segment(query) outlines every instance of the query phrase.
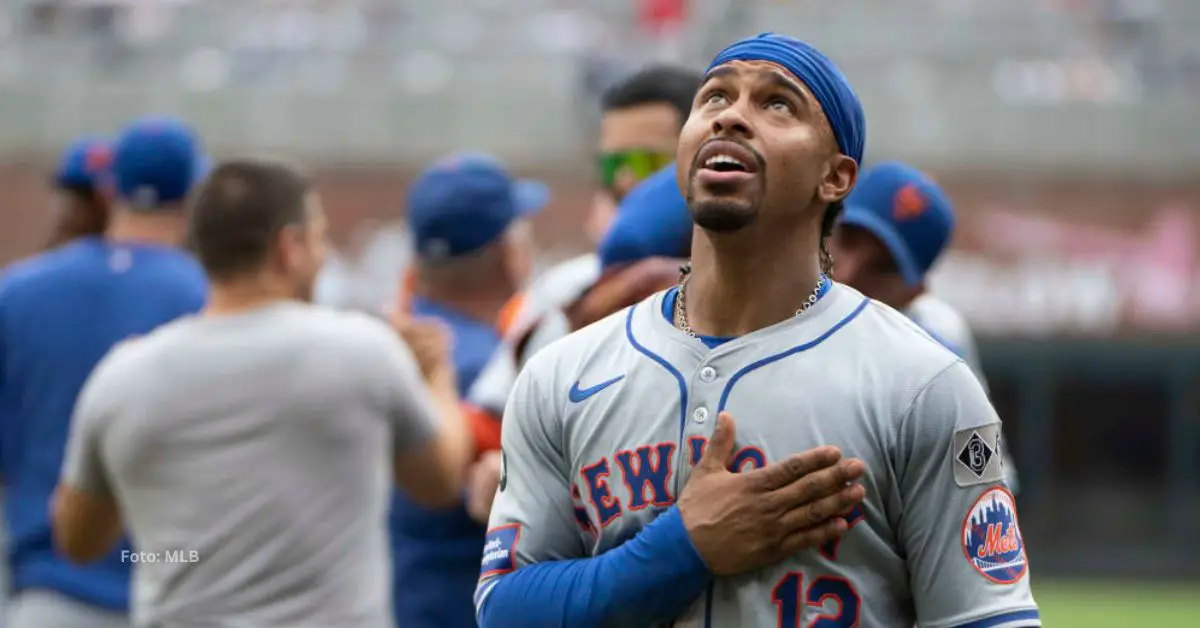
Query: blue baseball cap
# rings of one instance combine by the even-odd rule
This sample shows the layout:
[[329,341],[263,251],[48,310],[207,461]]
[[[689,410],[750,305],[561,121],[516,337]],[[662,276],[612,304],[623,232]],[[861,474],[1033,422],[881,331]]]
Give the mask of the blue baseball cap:
[[112,173],[115,190],[118,197],[136,209],[148,210],[183,201],[195,185],[208,175],[213,161],[203,152],[200,140],[194,129],[179,119],[167,117],[149,117],[135,121],[125,128],[114,143],[112,162]]
[[495,158],[481,154],[463,154],[446,157],[436,162],[419,176],[409,190],[407,198],[407,222],[414,238],[417,255],[427,259],[446,259],[474,252],[493,242],[516,220],[537,213],[548,203],[550,196],[549,188],[540,181],[515,179]]
[[99,189],[107,176],[111,162],[112,151],[110,139],[97,136],[85,136],[75,140],[64,150],[58,166],[53,175],[53,184],[59,187],[75,187]]
[[842,224],[861,227],[879,238],[891,253],[905,282],[917,286],[948,244],[954,228],[955,218],[950,201],[941,188],[930,178],[919,170],[901,163],[891,162],[880,164],[864,172],[846,201]]
[[689,256],[693,230],[693,225],[686,201],[677,184],[675,164],[672,163],[643,180],[622,199],[613,222],[597,249],[603,269],[652,257],[685,258]]

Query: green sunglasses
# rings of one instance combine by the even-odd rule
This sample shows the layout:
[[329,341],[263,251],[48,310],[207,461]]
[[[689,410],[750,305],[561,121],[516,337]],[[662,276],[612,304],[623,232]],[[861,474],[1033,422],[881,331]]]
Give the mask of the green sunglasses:
[[672,153],[649,150],[630,150],[628,151],[616,151],[601,154],[598,159],[600,171],[601,185],[608,190],[615,190],[616,183],[619,176],[625,173],[632,175],[637,181],[643,180],[669,164],[675,158]]

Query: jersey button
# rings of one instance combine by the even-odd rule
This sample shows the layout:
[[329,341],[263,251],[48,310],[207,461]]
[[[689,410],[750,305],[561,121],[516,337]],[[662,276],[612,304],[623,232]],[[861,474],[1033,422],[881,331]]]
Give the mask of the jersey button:
[[695,422],[700,423],[704,423],[708,416],[708,410],[704,407],[697,407],[693,413],[693,418]]
[[717,377],[717,373],[715,369],[709,366],[706,366],[701,369],[699,374],[702,381],[706,383],[710,383],[714,381]]

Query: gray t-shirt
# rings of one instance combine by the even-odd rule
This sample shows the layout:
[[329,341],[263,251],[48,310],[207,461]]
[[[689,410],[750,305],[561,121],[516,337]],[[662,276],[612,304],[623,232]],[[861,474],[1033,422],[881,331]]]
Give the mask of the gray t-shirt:
[[365,315],[288,302],[237,315],[183,319],[114,349],[93,372],[76,407],[62,481],[86,493],[116,497],[140,560],[134,567],[133,615],[135,626],[150,628],[242,627],[383,628],[391,626],[389,554],[385,524],[394,452],[421,447],[435,435],[437,417],[412,355],[393,330]]
[[836,283],[825,296],[801,316],[709,348],[674,327],[664,314],[664,293],[573,334],[533,356],[516,383],[504,416],[502,478],[492,512],[476,600],[483,605],[498,578],[533,563],[596,556],[622,544],[675,502],[699,458],[721,410],[729,410],[737,422],[737,449],[729,465],[735,471],[756,468],[820,445],[834,445],[867,464],[865,503],[847,517],[851,528],[842,540],[747,574],[718,579],[673,626],[677,628],[774,628],[778,626],[869,626],[875,628],[1009,627],[1040,625],[1027,574],[1027,561],[1012,495],[1004,485],[999,418],[967,366],[901,314]]

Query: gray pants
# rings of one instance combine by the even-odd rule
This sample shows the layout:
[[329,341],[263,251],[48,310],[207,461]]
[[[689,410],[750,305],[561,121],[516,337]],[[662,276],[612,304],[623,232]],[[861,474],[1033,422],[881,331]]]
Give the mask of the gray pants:
[[3,628],[130,628],[131,624],[128,615],[88,605],[53,591],[36,589],[19,592],[8,600]]

